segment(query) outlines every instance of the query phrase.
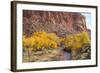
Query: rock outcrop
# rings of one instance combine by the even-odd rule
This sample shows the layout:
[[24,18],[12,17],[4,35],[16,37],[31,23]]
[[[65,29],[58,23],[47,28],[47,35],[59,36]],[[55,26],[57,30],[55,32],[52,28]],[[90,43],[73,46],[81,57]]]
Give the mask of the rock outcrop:
[[58,36],[63,37],[66,35],[71,34],[80,33],[78,32],[86,31],[88,30],[86,26],[86,24],[85,15],[84,17],[81,13],[75,12],[61,12],[45,11],[35,11],[27,10],[23,10],[23,29],[24,33],[28,35],[28,36],[37,31],[41,31],[52,32],[56,33]]

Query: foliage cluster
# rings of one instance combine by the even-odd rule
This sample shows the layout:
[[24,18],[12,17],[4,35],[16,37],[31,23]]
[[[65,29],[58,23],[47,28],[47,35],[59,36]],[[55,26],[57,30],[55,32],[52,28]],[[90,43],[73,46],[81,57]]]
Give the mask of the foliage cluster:
[[69,49],[77,50],[85,46],[90,45],[90,40],[89,36],[87,32],[82,32],[77,34],[71,35],[69,35],[62,39],[62,41],[65,47]]
[[58,48],[59,43],[60,45],[60,40],[58,36],[57,35],[53,33],[48,33],[43,31],[41,32],[34,32],[34,35],[33,33],[31,37],[28,37],[24,35],[23,38],[23,47],[26,49],[35,50],[39,50],[53,48],[54,49]]
[[42,31],[40,32],[34,32],[31,37],[27,37],[26,35],[23,35],[23,47],[26,49],[31,50],[29,51],[35,50],[50,49],[50,48],[55,49],[59,48],[60,46],[61,48],[60,43],[62,42],[64,46],[65,47],[69,49],[76,50],[82,48],[82,47],[90,44],[90,40],[89,36],[87,32],[82,32],[77,34],[69,35],[64,38],[60,38],[54,33],[49,33]]

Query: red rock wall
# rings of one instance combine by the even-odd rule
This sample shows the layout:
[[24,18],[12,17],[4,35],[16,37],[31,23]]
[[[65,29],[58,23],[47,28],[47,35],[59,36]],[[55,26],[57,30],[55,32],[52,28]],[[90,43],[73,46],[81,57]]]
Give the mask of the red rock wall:
[[77,33],[83,31],[87,31],[85,16],[81,15],[82,14],[75,12],[77,13],[73,12],[75,13],[69,12],[60,12],[44,11],[35,11],[27,10],[23,10],[23,30],[25,34],[30,35],[36,31],[40,31],[53,32],[57,33],[57,35],[62,37],[66,35],[66,34],[70,34]]

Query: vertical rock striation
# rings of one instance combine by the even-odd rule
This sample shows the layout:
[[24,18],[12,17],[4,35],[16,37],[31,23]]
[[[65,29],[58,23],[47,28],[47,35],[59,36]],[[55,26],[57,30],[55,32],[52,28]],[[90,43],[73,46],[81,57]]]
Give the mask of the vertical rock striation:
[[78,33],[83,31],[87,31],[85,16],[84,17],[81,13],[73,12],[61,12],[45,11],[37,11],[27,10],[23,10],[23,29],[24,33],[28,35],[29,36],[36,31],[40,31],[53,32],[57,34],[58,36],[62,37],[66,36],[65,35]]

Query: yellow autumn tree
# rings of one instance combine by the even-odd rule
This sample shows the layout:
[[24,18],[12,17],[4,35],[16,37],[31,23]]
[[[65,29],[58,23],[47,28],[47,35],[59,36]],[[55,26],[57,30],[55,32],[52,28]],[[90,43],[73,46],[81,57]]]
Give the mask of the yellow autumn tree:
[[81,38],[82,46],[90,44],[90,40],[91,41],[89,37],[89,34],[86,32],[82,32],[81,34]]
[[[59,41],[58,43],[59,39],[56,34],[52,33],[48,33],[43,31],[41,32],[35,32],[33,35],[33,36],[35,39],[35,43],[36,43],[35,47],[38,48],[42,49],[43,48],[57,48],[58,46]],[[37,38],[38,38],[38,39],[37,40]]]
[[62,41],[65,47],[69,49],[71,49],[73,44],[73,36],[72,35],[68,35],[67,37],[62,39]]
[[83,45],[89,45],[90,43],[90,39],[88,33],[84,31],[84,32],[79,33],[77,34],[65,36],[67,37],[62,40],[62,41],[66,48],[74,50],[77,50],[83,47],[85,46]]
[[59,37],[54,33],[48,33],[47,38],[55,42],[59,45],[61,41]]
[[73,50],[77,50],[81,48],[82,48],[82,43],[84,42],[81,42],[81,33],[79,34],[73,35],[73,41],[72,48]]
[[23,39],[23,47],[27,49],[30,49],[31,51],[34,50],[40,50],[45,48],[46,49],[53,48],[54,49],[58,48],[58,44],[60,43],[59,37],[55,34],[53,33],[49,33],[42,31],[40,32],[34,32],[31,37],[26,37],[24,34]]

